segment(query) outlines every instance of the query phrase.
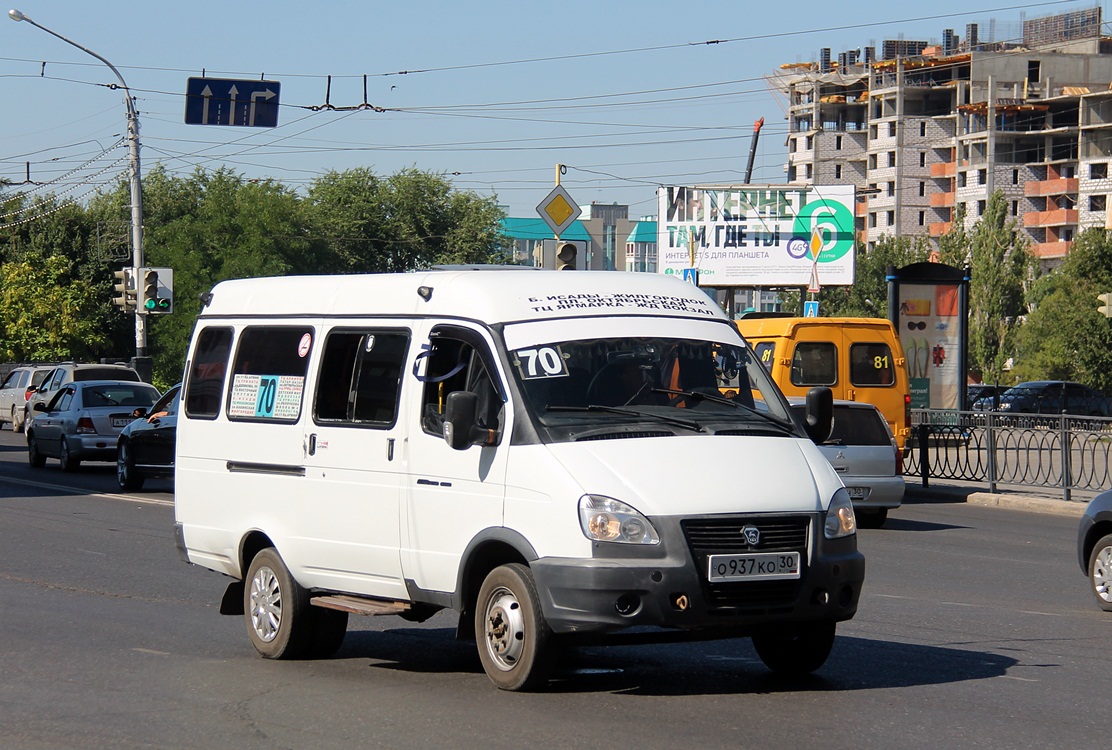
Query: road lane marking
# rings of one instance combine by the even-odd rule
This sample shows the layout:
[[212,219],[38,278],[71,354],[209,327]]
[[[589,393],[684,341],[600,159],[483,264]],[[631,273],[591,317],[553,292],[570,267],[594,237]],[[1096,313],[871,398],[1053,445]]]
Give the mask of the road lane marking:
[[113,500],[125,500],[130,502],[172,507],[175,503],[171,500],[166,500],[151,498],[146,498],[116,493],[104,493],[87,490],[78,487],[55,484],[0,475],[0,481],[5,481],[17,484],[51,490],[67,492]]

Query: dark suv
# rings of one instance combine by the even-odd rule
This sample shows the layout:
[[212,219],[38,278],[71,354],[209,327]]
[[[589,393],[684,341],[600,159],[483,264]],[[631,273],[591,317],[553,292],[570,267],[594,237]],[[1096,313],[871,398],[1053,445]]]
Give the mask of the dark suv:
[[35,404],[41,402],[49,402],[62,386],[70,382],[80,382],[94,380],[141,381],[139,374],[132,368],[123,364],[84,364],[68,362],[57,365],[44,376],[38,388],[34,390],[26,401],[24,407],[24,425],[35,414],[34,409]]
[[[1006,414],[1072,415],[1106,417],[1112,416],[1112,400],[1098,391],[1086,385],[1065,381],[1030,381],[1011,387],[995,398],[998,403],[995,407],[996,411]],[[994,411],[994,397],[985,397],[975,401],[971,408],[976,411]]]

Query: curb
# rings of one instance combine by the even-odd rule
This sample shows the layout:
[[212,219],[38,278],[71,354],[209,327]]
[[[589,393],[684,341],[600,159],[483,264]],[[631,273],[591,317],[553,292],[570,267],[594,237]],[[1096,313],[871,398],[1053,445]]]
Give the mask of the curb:
[[905,503],[964,503],[986,507],[995,507],[1034,512],[1079,517],[1083,514],[1088,504],[1088,500],[1069,502],[1059,499],[1014,493],[995,493],[979,490],[975,488],[950,485],[936,485],[926,488],[913,484],[908,484],[904,499]]

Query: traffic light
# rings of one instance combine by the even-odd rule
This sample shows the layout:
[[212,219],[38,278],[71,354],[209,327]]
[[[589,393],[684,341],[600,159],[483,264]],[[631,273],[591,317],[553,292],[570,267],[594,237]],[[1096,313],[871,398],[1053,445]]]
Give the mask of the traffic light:
[[579,248],[574,242],[566,241],[560,241],[557,245],[555,255],[555,266],[556,270],[576,270]]
[[168,268],[143,268],[140,275],[142,282],[142,311],[148,314],[166,314],[173,312],[173,281],[172,270]]
[[150,312],[156,309],[158,297],[158,273],[155,269],[149,268],[141,269],[143,307],[145,311]]
[[125,311],[130,311],[134,309],[135,305],[135,287],[132,275],[132,270],[129,268],[114,272],[115,283],[114,288],[115,295],[113,299],[113,304]]
[[1112,318],[1112,293],[1105,293],[1098,295],[1098,299],[1102,304],[1098,307],[1098,311],[1102,313],[1105,317]]

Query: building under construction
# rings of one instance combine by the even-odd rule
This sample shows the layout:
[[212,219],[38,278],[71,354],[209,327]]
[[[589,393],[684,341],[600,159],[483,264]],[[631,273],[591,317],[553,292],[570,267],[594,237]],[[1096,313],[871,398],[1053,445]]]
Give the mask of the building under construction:
[[967,25],[964,38],[944,29],[941,43],[884,41],[879,58],[874,47],[840,53],[835,59],[824,49],[818,62],[784,65],[768,79],[788,100],[787,180],[817,185],[852,184],[858,187],[857,219],[860,242],[870,248],[883,237],[930,237],[937,244],[963,210],[968,230],[984,212],[990,194],[1001,191],[1011,214],[1046,267],[1064,259],[1077,232],[1089,227],[1112,227],[1112,178],[1108,175],[1112,156],[1112,39],[1101,36],[1101,7],[1024,21],[1022,40],[981,42],[976,24]]

